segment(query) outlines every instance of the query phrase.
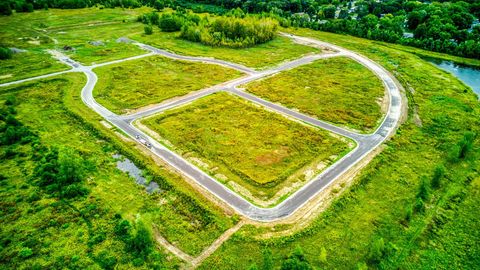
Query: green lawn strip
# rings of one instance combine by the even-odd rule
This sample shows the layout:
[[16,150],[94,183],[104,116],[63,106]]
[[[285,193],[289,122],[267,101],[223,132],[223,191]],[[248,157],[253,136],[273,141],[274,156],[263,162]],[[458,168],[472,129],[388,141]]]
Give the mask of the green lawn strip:
[[[46,81],[29,84],[6,90],[2,89],[2,99],[14,92],[20,102],[18,112],[19,118],[28,126],[39,132],[41,139],[46,145],[57,146],[69,146],[77,150],[95,163],[98,170],[94,172],[90,178],[88,187],[92,190],[91,197],[100,202],[102,206],[110,210],[112,214],[119,213],[132,222],[140,218],[150,226],[155,225],[163,236],[186,252],[193,255],[199,254],[205,247],[209,245],[228,228],[233,225],[231,220],[205,198],[193,191],[178,175],[170,173],[164,168],[159,167],[149,158],[144,157],[134,149],[134,143],[126,143],[119,139],[99,123],[99,118],[82,103],[79,94],[85,80],[82,74],[70,74],[63,77],[59,77]],[[125,174],[116,169],[116,165],[112,155],[119,152],[129,158],[142,168],[147,166],[152,169],[145,170],[147,178],[156,181],[164,191],[157,195],[147,195],[144,190]]]
[[[475,237],[478,224],[478,216],[472,207],[480,203],[478,181],[471,181],[478,178],[479,155],[477,138],[473,148],[465,159],[453,163],[449,157],[465,131],[472,130],[480,135],[480,110],[477,98],[471,90],[451,75],[432,66],[415,55],[392,49],[379,43],[351,37],[305,30],[297,30],[296,34],[315,37],[359,52],[382,64],[399,78],[403,85],[408,89],[409,117],[397,132],[396,136],[386,144],[386,149],[365,168],[353,187],[334,202],[332,206],[318,217],[311,226],[291,236],[261,241],[253,240],[256,235],[271,231],[271,228],[245,227],[204,262],[200,269],[227,269],[231,267],[245,269],[256,263],[260,268],[263,264],[262,251],[267,247],[272,250],[274,264],[278,267],[297,245],[302,247],[306,257],[313,265],[326,269],[338,268],[349,269],[360,267],[365,263],[371,268],[392,269],[419,269],[426,267],[465,269],[478,264],[478,237]],[[415,204],[421,176],[432,179],[434,168],[439,164],[445,164],[447,169],[440,188],[432,189],[424,213],[414,212],[410,222],[406,218],[409,208]],[[372,254],[373,244],[383,238],[384,246],[378,259]],[[320,255],[321,248],[326,248],[327,259],[323,260]],[[287,229],[291,226],[277,226],[275,230]]]
[[384,91],[382,83],[370,70],[353,60],[343,57],[319,60],[311,64],[295,68],[264,79],[249,83],[245,87],[249,92],[272,101],[282,103],[288,107],[298,109],[302,112],[316,117],[323,120],[365,132],[373,131],[382,118],[380,103],[384,95]]
[[228,61],[244,65],[248,67],[259,69],[264,69],[278,65],[282,62],[299,58],[303,55],[310,53],[321,53],[319,49],[293,43],[290,39],[280,36],[269,42],[248,48],[238,49],[219,47],[214,47],[208,46],[198,43],[188,41],[178,38],[178,33],[172,33],[162,32],[156,27],[152,35],[136,34],[128,36],[137,41],[180,54],[186,55],[197,56],[211,57]]
[[271,199],[281,188],[290,186],[299,181],[309,181],[317,170],[317,166],[322,163],[326,166],[332,162],[349,149],[346,142],[338,138],[331,136],[328,132],[304,125],[263,109],[226,93],[217,93],[196,101],[191,104],[146,119],[141,121],[154,131],[172,147],[181,154],[195,163],[199,163],[202,168],[224,183],[231,186],[235,183],[246,189],[254,196],[262,200]]
[[124,113],[137,108],[156,103],[178,96],[180,96],[218,84],[241,76],[242,73],[232,69],[217,65],[193,62],[173,60],[162,56],[154,56],[146,58],[135,60],[98,68],[94,70],[98,75],[99,81],[94,91],[94,95],[99,103],[116,113]]

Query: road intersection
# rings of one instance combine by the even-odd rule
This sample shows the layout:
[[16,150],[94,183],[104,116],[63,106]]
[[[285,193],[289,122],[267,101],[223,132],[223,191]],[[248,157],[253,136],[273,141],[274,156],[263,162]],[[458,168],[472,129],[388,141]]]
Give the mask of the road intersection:
[[[71,72],[83,72],[87,77],[87,81],[81,92],[83,102],[109,122],[133,139],[142,141],[149,149],[153,153],[158,156],[171,166],[200,185],[221,200],[229,205],[242,215],[250,219],[265,222],[277,220],[290,216],[374,150],[391,135],[395,132],[401,116],[402,101],[400,90],[396,83],[394,77],[378,64],[365,57],[340,47],[313,39],[281,33],[299,43],[329,48],[336,53],[309,55],[283,64],[275,68],[263,71],[256,71],[244,66],[213,58],[195,57],[179,55],[144,44],[133,43],[150,52],[145,54],[115,61],[89,66],[84,66],[63,55],[54,55],[62,62],[73,68],[69,70],[2,84],[0,86],[6,86],[59,75]],[[221,91],[226,91],[288,117],[296,119],[351,139],[357,143],[356,148],[340,159],[279,204],[271,208],[264,208],[256,206],[239,195],[168,148],[156,141],[133,125],[135,120],[192,102],[197,99]],[[243,91],[238,87],[245,83],[276,74],[276,73],[310,63],[319,59],[339,56],[348,57],[360,63],[371,70],[382,80],[387,93],[389,104],[387,112],[382,122],[376,131],[371,134],[359,134],[284,107]],[[156,105],[132,114],[117,115],[95,101],[93,90],[97,82],[97,76],[92,69],[102,66],[147,57],[153,55],[160,55],[174,59],[188,61],[194,61],[221,65],[243,72],[245,76],[222,84],[188,94],[182,97]]]

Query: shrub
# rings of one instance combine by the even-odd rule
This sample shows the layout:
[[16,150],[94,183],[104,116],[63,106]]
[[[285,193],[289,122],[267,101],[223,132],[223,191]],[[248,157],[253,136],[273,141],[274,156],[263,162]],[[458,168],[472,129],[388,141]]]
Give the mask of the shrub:
[[443,164],[440,164],[436,166],[434,170],[434,174],[432,178],[431,184],[432,188],[436,189],[440,187],[441,183],[441,179],[444,177],[446,169],[445,168]]
[[163,14],[160,18],[158,24],[161,30],[165,32],[173,32],[181,30],[183,23],[184,25],[184,19],[179,16],[175,14]]
[[287,259],[283,261],[281,268],[283,270],[293,270],[300,269],[305,270],[314,269],[306,259],[303,253],[303,251],[298,245],[293,252]]
[[10,15],[12,14],[12,10],[9,2],[7,1],[0,1],[0,15]]
[[153,29],[151,25],[148,24],[144,26],[144,32],[146,35],[150,35],[153,34]]
[[98,263],[103,269],[110,270],[114,269],[117,263],[117,259],[112,255],[111,255],[106,251],[101,251],[97,257],[97,260],[96,260]]
[[129,221],[127,220],[121,219],[115,226],[114,231],[117,237],[118,237],[124,241],[128,241],[130,239],[131,235],[131,229],[132,227]]
[[424,176],[422,176],[418,192],[416,196],[416,197],[421,199],[424,201],[428,200],[430,193],[429,187],[428,178]]
[[27,258],[33,255],[33,251],[29,248],[27,247],[22,248],[19,252],[19,256],[22,258]]
[[135,235],[131,240],[130,242],[129,249],[138,257],[140,257],[144,259],[150,254],[153,248],[153,240],[152,236],[150,232],[146,227],[143,222],[139,221],[137,225],[137,229]]
[[0,48],[0,60],[11,59],[13,55],[13,53],[9,48],[1,47]]
[[377,264],[380,262],[384,255],[385,249],[384,239],[383,238],[379,238],[374,241],[373,242],[370,247],[369,256],[368,254],[369,260],[373,263]]

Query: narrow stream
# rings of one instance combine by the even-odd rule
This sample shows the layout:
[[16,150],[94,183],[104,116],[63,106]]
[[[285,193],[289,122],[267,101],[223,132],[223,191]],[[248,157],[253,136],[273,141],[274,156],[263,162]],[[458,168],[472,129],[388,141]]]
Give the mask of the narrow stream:
[[470,86],[480,99],[480,67],[473,66],[455,63],[456,62],[448,61],[434,58],[430,58],[424,57],[425,60],[432,63],[438,67],[442,69],[451,73],[461,80],[467,85]]
[[114,157],[113,158],[117,159],[117,168],[123,172],[127,172],[129,176],[135,179],[136,183],[145,187],[147,192],[150,194],[161,191],[157,183],[153,181],[148,182],[147,184],[147,179],[143,176],[142,171],[132,162],[127,158],[123,157],[122,155],[116,154],[112,156]]

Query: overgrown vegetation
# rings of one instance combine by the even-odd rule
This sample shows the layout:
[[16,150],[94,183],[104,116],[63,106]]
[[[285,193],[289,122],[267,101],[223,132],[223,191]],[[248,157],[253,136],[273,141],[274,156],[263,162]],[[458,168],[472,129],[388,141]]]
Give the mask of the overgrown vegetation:
[[337,1],[267,1],[259,0],[247,1],[225,0],[190,0],[191,3],[216,5],[228,9],[241,9],[242,12],[267,14],[278,19],[283,27],[305,27],[317,30],[348,34],[365,38],[401,44],[478,59],[480,55],[480,25],[478,21],[480,14],[480,3],[474,0],[460,1],[446,1],[442,0],[429,2],[419,1],[403,1],[399,0],[377,1],[372,0],[356,1],[343,0]]
[[349,150],[346,142],[334,137],[325,131],[309,127],[257,107],[227,93],[218,93],[196,101],[190,105],[168,111],[142,121],[165,140],[167,145],[174,148],[188,158],[221,181],[235,189],[239,185],[259,199],[270,199],[283,187],[292,185],[296,182],[309,180],[318,170],[319,163],[325,166]]
[[173,60],[165,57],[156,56],[145,58],[107,66],[95,69],[95,72],[98,74],[99,80],[94,90],[94,95],[99,102],[112,111],[118,113],[128,112],[130,110],[160,102],[177,96],[181,96],[197,90],[203,89],[235,78],[242,74],[238,71],[217,65],[195,62]]
[[[111,270],[116,267],[137,268],[175,268],[181,263],[158,248],[153,239],[153,231],[157,231],[164,237],[189,254],[196,255],[212,242],[232,224],[231,220],[199,194],[195,193],[178,175],[170,173],[133,149],[126,146],[124,142],[109,131],[104,131],[95,114],[81,102],[79,94],[85,79],[82,74],[70,74],[48,80],[0,89],[0,101],[14,104],[14,110],[10,105],[2,107],[2,118],[8,111],[15,119],[8,117],[9,125],[1,120],[2,139],[6,137],[3,132],[13,125],[18,135],[8,145],[0,144],[1,198],[2,226],[0,230],[1,252],[1,264],[9,268],[84,268],[100,267]],[[153,168],[145,171],[146,177],[160,184],[161,194],[149,195],[129,177],[117,169],[112,155],[119,152],[130,158],[139,166]],[[128,237],[118,237],[115,226],[124,219],[130,223]]]
[[[337,200],[308,227],[290,236],[274,238],[272,232],[292,229],[292,226],[284,225],[262,228],[246,227],[224,244],[223,248],[212,255],[199,269],[247,268],[254,263],[259,266],[263,260],[261,251],[266,245],[271,249],[274,268],[279,268],[296,246],[301,246],[305,257],[312,265],[326,269],[339,268],[356,269],[374,268],[389,269],[428,268],[433,267],[455,269],[475,268],[479,264],[480,252],[478,226],[480,220],[474,209],[480,202],[479,196],[480,186],[478,170],[479,162],[479,136],[472,137],[472,148],[467,147],[466,155],[457,161],[450,159],[450,149],[469,144],[471,133],[479,134],[480,110],[478,100],[474,93],[450,74],[440,70],[416,56],[377,42],[331,34],[300,29],[292,32],[299,35],[315,37],[360,52],[381,64],[395,74],[408,91],[409,117],[386,147],[363,171],[352,188]],[[434,189],[432,180],[438,176],[440,180],[440,185]],[[322,247],[326,248],[326,260],[319,255]],[[268,239],[258,240],[264,234]],[[415,113],[422,123],[415,120]],[[444,165],[445,170],[436,168]]]
[[0,60],[3,60],[12,58],[13,54],[11,50],[8,48],[0,47]]
[[285,71],[271,77],[253,82],[244,86],[249,92],[274,102],[278,102],[288,107],[298,109],[304,113],[315,116],[319,119],[342,125],[365,132],[372,131],[382,118],[381,104],[384,96],[384,90],[381,81],[368,69],[351,59],[342,57],[319,60],[311,64]]
[[171,32],[180,31],[179,37],[183,39],[211,46],[219,46],[237,48],[243,48],[265,43],[275,38],[278,22],[270,18],[259,18],[251,16],[247,16],[243,13],[228,13],[226,17],[215,17],[201,16],[185,12],[182,8],[178,11],[173,13],[165,13],[160,16],[155,12],[144,14],[138,19],[147,24],[153,24],[158,25],[161,30],[167,32]]

